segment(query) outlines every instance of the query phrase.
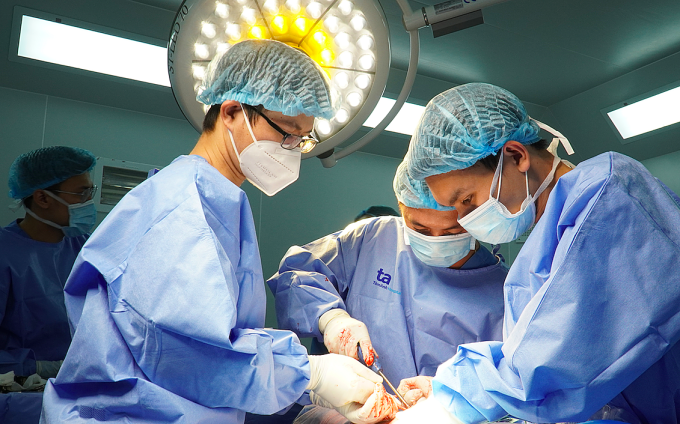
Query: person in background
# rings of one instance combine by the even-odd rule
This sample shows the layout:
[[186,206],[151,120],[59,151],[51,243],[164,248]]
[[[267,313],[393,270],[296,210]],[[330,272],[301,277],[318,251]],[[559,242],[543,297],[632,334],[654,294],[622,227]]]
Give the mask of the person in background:
[[399,212],[390,207],[381,205],[375,205],[363,210],[355,217],[354,222],[367,218],[371,218],[381,216],[400,216]]
[[[275,297],[279,327],[292,330],[302,337],[313,337],[323,342],[330,352],[358,358],[357,343],[361,346],[366,363],[371,364],[373,355],[379,359],[386,377],[393,383],[416,376],[433,376],[438,366],[453,355],[460,344],[485,340],[501,340],[503,310],[502,289],[507,270],[503,260],[483,247],[458,225],[456,209],[439,206],[430,198],[425,183],[409,179],[405,164],[398,166],[393,185],[402,217],[386,216],[361,220],[344,229],[303,246],[291,247],[282,260],[278,272],[267,282]],[[304,409],[296,423],[316,423],[346,420],[333,410],[318,407]],[[421,395],[414,390],[410,395]]]
[[493,421],[507,415],[534,422],[571,422],[589,419],[606,419],[635,423],[680,423],[680,282],[680,199],[635,160],[614,152],[603,153],[571,169],[539,141],[539,123],[528,116],[520,100],[507,90],[488,84],[473,83],[456,87],[435,97],[426,108],[407,152],[408,172],[414,179],[425,180],[438,204],[457,207],[460,225],[482,242],[508,243],[536,224],[511,267],[505,283],[504,342],[478,342],[460,346],[456,355],[439,368],[433,382],[433,396],[397,416],[393,424],[424,423],[477,423]]
[[131,191],[115,207],[83,247],[65,287],[66,304],[75,337],[58,377],[46,383],[42,423],[81,423],[90,421],[164,423],[242,423],[246,412],[273,414],[302,399],[305,391],[343,409],[349,417],[364,407],[372,408],[369,398],[382,379],[355,361],[339,355],[309,356],[293,332],[263,329],[265,317],[265,289],[252,213],[247,197],[239,187],[247,179],[270,197],[297,179],[302,150],[315,146],[311,134],[315,117],[333,117],[329,85],[323,71],[304,53],[274,40],[242,41],[212,60],[198,100],[209,106],[200,138],[189,156],[182,156]]
[[[71,341],[64,299],[63,289],[74,262],[96,221],[96,209],[92,200],[96,188],[91,181],[90,172],[96,164],[96,158],[87,150],[62,146],[53,146],[35,150],[21,155],[11,165],[9,173],[9,194],[26,212],[25,216],[0,229],[0,374],[13,372],[18,380],[36,374],[45,379],[56,376]],[[37,422],[40,412],[39,397],[37,405],[28,405],[33,409],[21,411],[24,422]],[[14,405],[6,404],[3,410],[10,410]],[[9,398],[2,400],[9,403]]]

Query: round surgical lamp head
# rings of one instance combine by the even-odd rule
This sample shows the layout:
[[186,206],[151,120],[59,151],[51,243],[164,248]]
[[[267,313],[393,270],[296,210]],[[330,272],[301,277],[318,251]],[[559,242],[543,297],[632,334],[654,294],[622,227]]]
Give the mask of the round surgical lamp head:
[[378,2],[371,0],[185,0],[177,13],[168,45],[168,67],[172,91],[183,113],[196,130],[201,132],[203,120],[208,107],[196,100],[210,60],[217,54],[225,51],[238,42],[249,39],[275,39],[303,51],[319,64],[329,77],[332,94],[337,110],[332,120],[316,119],[315,130],[320,142],[314,150],[302,157],[316,156],[330,150],[347,139],[359,129],[376,106],[385,88],[390,64],[390,51],[387,22]]

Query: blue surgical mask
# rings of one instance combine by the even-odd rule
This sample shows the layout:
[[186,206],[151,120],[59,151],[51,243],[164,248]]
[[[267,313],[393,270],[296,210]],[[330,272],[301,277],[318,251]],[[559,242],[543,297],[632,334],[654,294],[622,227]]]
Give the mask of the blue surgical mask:
[[406,244],[410,245],[413,252],[417,258],[427,265],[435,267],[450,267],[468,255],[470,251],[475,249],[476,241],[470,234],[464,233],[455,235],[437,236],[427,236],[419,233],[405,225],[404,225]]
[[[560,162],[559,158],[555,155],[551,171],[533,196],[529,194],[528,176],[525,172],[527,195],[521,206],[519,211],[513,214],[497,199],[500,195],[502,175],[503,155],[502,151],[490,190],[489,199],[473,211],[458,220],[459,224],[474,237],[478,240],[492,244],[508,243],[518,238],[534,224],[536,215],[535,200],[547,187],[553,180],[555,171]],[[497,185],[496,197],[492,196]]]
[[35,213],[29,209],[25,207],[26,213],[39,221],[51,226],[62,230],[66,237],[75,237],[89,233],[96,223],[96,208],[93,199],[82,203],[70,204],[56,195],[48,191],[44,191],[50,196],[61,203],[67,206],[69,210],[69,226],[62,226],[39,217]]

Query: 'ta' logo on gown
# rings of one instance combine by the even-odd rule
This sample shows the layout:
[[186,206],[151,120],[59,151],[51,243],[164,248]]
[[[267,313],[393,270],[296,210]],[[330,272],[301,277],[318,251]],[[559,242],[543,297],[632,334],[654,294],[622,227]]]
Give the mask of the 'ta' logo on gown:
[[378,270],[377,275],[377,281],[378,281],[387,285],[389,285],[391,280],[391,275],[388,274],[384,272],[382,268]]
[[388,287],[392,278],[391,274],[386,273],[381,267],[377,272],[376,281],[373,282],[373,285],[389,291],[396,294],[401,294],[401,292]]

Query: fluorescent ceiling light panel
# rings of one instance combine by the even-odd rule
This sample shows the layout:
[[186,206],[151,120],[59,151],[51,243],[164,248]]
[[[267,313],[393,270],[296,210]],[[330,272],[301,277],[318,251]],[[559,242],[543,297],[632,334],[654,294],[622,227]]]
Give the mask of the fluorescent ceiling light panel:
[[115,76],[170,87],[166,64],[167,52],[166,48],[127,39],[24,15],[22,21],[19,44],[18,56]]
[[[395,132],[407,135],[412,135],[426,107],[405,102],[402,108],[385,130]],[[364,126],[373,128],[379,124],[396,102],[395,100],[382,97],[379,101],[377,106],[365,122]]]
[[680,122],[680,87],[678,87],[607,113],[623,139],[627,139],[639,135]]

